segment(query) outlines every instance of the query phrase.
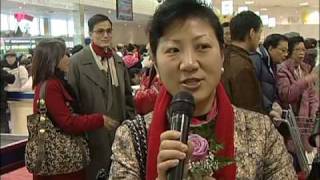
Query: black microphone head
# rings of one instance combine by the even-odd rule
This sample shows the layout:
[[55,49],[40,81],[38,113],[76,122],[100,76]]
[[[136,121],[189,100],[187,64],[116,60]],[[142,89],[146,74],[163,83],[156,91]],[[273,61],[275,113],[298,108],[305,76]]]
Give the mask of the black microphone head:
[[185,114],[191,118],[193,115],[194,110],[195,106],[194,98],[191,93],[190,93],[186,91],[181,91],[177,93],[173,98],[170,105],[170,116],[172,113],[176,113]]

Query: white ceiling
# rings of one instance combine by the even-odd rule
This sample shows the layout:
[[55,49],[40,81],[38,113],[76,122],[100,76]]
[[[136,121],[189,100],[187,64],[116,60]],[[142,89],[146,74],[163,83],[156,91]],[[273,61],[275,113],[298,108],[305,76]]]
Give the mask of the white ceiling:
[[[284,8],[293,7],[302,7],[298,4],[303,2],[307,2],[310,4],[306,7],[317,8],[318,10],[319,6],[319,0],[234,0],[233,3],[235,6],[245,5],[245,1],[254,1],[254,4],[248,6],[258,8],[267,8],[280,7]],[[212,0],[215,6],[216,5],[220,5],[221,8],[221,1],[224,1],[222,0]]]
[[[77,13],[79,9],[79,2],[81,2],[84,6],[85,17],[89,17],[97,13],[107,14],[116,23],[122,23],[116,20],[115,4],[115,0],[67,0],[69,1],[61,0],[1,0],[1,13],[7,13],[12,14],[16,12],[25,12],[34,16],[64,18],[73,17],[75,13]],[[255,4],[248,5],[250,10],[260,11],[260,14],[266,14],[279,18],[299,18],[303,12],[307,10],[319,10],[319,0],[253,0]],[[146,24],[154,10],[158,6],[157,0],[133,0],[133,4],[134,16],[134,20],[133,24]],[[235,11],[239,6],[245,5],[245,0],[234,0],[234,7]],[[221,8],[221,0],[212,0],[215,7],[219,9]],[[298,5],[302,2],[308,2],[310,5],[302,7]],[[261,11],[261,8],[267,8],[267,11]]]

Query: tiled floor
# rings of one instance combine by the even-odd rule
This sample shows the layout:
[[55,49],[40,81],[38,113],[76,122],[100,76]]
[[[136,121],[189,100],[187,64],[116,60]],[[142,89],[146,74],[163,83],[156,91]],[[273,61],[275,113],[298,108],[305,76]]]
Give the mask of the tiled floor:
[[23,167],[23,168],[18,169],[9,173],[1,175],[0,179],[3,180],[32,180],[32,174],[30,174],[26,168],[27,167]]

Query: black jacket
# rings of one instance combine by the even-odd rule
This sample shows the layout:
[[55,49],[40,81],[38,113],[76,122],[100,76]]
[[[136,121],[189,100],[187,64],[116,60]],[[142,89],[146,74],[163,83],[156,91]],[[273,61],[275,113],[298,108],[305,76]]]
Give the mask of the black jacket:
[[260,82],[263,96],[263,105],[264,111],[269,112],[272,110],[272,106],[273,102],[277,101],[278,97],[276,85],[276,70],[275,66],[272,62],[271,58],[268,53],[266,49],[261,45],[256,52],[250,55],[250,57],[256,70],[256,75],[259,82]]
[[14,83],[15,79],[15,76],[2,69],[2,66],[1,68],[1,75],[0,79],[1,77],[0,84],[1,96],[0,105],[1,113],[4,112],[5,112],[6,106],[6,98],[7,94],[5,90],[4,89],[6,85],[7,87],[7,84],[11,84]]

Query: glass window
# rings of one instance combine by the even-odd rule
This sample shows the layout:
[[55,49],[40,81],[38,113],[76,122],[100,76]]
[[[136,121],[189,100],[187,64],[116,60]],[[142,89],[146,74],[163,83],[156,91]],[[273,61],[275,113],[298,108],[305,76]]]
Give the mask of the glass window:
[[74,30],[74,23],[73,19],[69,19],[68,22],[68,36],[73,37],[75,33]]
[[40,31],[40,35],[45,35],[44,30],[44,19],[42,18],[40,18],[39,23]]
[[4,14],[1,14],[1,31],[5,31],[9,30],[9,28],[8,23],[9,25],[8,19],[8,15]]
[[54,36],[58,36],[67,35],[68,33],[67,20],[59,19],[51,19],[51,23],[50,25],[51,31],[51,35]]

